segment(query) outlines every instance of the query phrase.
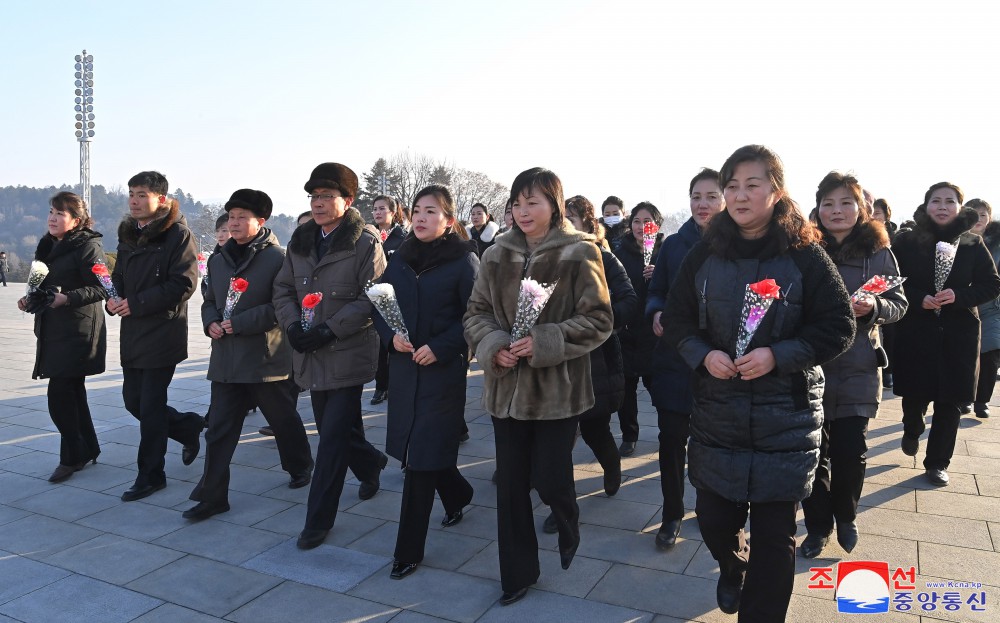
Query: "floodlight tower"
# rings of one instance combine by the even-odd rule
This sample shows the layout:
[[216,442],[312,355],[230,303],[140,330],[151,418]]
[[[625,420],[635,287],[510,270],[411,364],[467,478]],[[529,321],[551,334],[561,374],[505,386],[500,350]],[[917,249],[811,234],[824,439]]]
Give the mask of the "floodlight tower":
[[83,50],[82,55],[75,55],[75,92],[76,130],[75,135],[80,145],[80,183],[82,196],[89,210],[91,199],[90,168],[90,143],[95,134],[95,116],[93,110],[93,57]]

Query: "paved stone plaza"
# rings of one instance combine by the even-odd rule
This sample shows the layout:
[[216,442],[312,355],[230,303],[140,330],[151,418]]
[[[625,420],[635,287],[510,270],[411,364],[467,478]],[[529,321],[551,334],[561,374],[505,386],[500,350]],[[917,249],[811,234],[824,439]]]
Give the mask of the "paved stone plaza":
[[[700,539],[689,485],[686,516],[678,545],[670,553],[657,552],[653,540],[660,521],[656,416],[644,393],[640,405],[641,436],[636,455],[624,461],[625,482],[615,498],[604,496],[600,468],[582,441],[575,452],[583,540],[569,572],[560,569],[555,536],[540,532],[547,509],[539,504],[536,513],[542,564],[542,578],[524,600],[505,609],[495,603],[501,592],[497,555],[492,426],[480,407],[481,373],[473,365],[466,413],[471,439],[461,446],[459,467],[475,488],[474,503],[458,526],[440,529],[441,505],[432,518],[425,561],[416,573],[400,582],[389,579],[403,479],[395,459],[383,473],[381,493],[367,502],[358,501],[356,480],[348,479],[335,528],[324,546],[303,553],[295,548],[295,537],[303,525],[308,489],[288,490],[273,440],[256,434],[264,419],[255,412],[248,417],[233,466],[229,512],[195,524],[180,517],[204,464],[181,465],[180,446],[171,441],[167,458],[168,488],[140,502],[122,503],[118,497],[134,481],[138,426],[122,405],[118,359],[118,320],[110,318],[108,372],[87,381],[90,403],[102,446],[100,460],[57,486],[45,481],[58,462],[59,437],[46,412],[45,381],[30,380],[35,348],[31,317],[15,309],[23,284],[0,290],[0,622],[234,622],[390,621],[394,623],[534,621],[603,622],[735,621],[715,608],[716,565]],[[858,522],[863,537],[849,558],[834,542],[813,562],[800,558],[788,621],[917,621],[914,614],[838,615],[833,590],[810,590],[810,567],[833,567],[840,559],[886,561],[892,569],[916,567],[916,591],[931,591],[924,582],[946,580],[983,582],[980,591],[962,588],[960,609],[921,611],[923,620],[998,621],[1000,586],[1000,407],[988,421],[964,415],[948,488],[937,489],[925,482],[919,461],[902,454],[899,400],[887,395],[879,418],[871,422],[867,479]],[[208,367],[209,343],[198,326],[200,295],[191,300],[190,358],[179,366],[169,393],[173,407],[205,413],[209,402]],[[385,432],[385,404],[370,408],[371,385],[363,397],[369,439],[381,448]],[[307,393],[298,403],[315,451],[317,440]],[[987,610],[973,613],[965,598],[985,590]]]

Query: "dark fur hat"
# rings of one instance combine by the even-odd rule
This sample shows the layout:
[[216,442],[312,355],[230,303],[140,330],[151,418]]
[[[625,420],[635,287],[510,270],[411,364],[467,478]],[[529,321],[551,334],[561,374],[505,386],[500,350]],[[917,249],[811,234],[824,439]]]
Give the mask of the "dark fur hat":
[[354,171],[344,165],[337,163],[324,163],[317,166],[312,172],[304,187],[305,191],[310,193],[317,188],[326,188],[338,190],[344,198],[355,198],[358,190],[358,178]]
[[241,208],[246,209],[253,213],[257,218],[270,219],[272,212],[273,204],[271,199],[265,192],[251,189],[241,189],[234,192],[229,201],[226,202],[224,208],[227,213],[233,208]]

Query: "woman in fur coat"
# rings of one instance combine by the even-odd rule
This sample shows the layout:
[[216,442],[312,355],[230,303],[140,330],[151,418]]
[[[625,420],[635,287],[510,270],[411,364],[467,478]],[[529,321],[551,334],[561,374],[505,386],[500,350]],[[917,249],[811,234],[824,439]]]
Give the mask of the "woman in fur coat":
[[[975,415],[980,418],[988,418],[990,413],[988,405],[995,387],[997,371],[1000,366],[1000,297],[978,306],[981,325],[980,369],[974,406]],[[1000,222],[992,221],[992,208],[986,201],[977,198],[966,201],[965,208],[975,209],[980,218],[970,231],[982,237],[993,259],[994,263],[1000,265]]]
[[[515,227],[485,253],[464,320],[466,338],[484,370],[483,407],[493,418],[496,445],[498,538],[503,606],[519,601],[540,575],[530,490],[533,486],[558,519],[560,563],[567,570],[579,546],[579,514],[574,485],[572,455],[578,415],[595,405],[589,354],[612,334],[612,310],[600,254],[592,236],[577,231],[565,220],[562,183],[549,169],[533,168],[518,175],[510,189]],[[526,337],[512,340],[522,279],[555,286],[536,323]]]
[[[959,187],[948,182],[940,182],[928,188],[923,202],[914,213],[914,228],[898,233],[893,244],[901,275],[908,278],[903,286],[910,305],[905,315],[897,325],[895,350],[894,393],[902,397],[903,423],[902,451],[910,457],[919,452],[919,439],[925,428],[924,415],[932,401],[934,406],[924,465],[927,477],[933,485],[946,486],[949,480],[947,471],[955,446],[962,405],[974,401],[979,369],[980,321],[976,307],[996,299],[1000,292],[1000,280],[993,258],[980,237],[969,232],[980,217],[974,209],[962,209],[963,194]],[[951,244],[954,258],[950,270],[941,270],[937,258]],[[948,274],[940,289],[937,285],[936,272]]]
[[[877,297],[860,299],[851,304],[857,327],[856,337],[851,349],[823,366],[826,382],[823,396],[824,416],[819,462],[811,493],[802,503],[808,535],[801,545],[802,555],[808,559],[818,556],[826,544],[836,522],[838,543],[850,554],[860,538],[855,520],[865,476],[867,444],[866,437],[869,420],[876,416],[882,392],[881,366],[885,364],[878,327],[898,321],[906,311],[907,302],[901,288],[897,287]],[[884,225],[870,217],[864,206],[862,188],[854,176],[831,172],[820,182],[814,220],[823,236],[827,252],[836,265],[848,292],[855,292],[873,276],[899,276],[895,258],[889,248],[889,238]]]

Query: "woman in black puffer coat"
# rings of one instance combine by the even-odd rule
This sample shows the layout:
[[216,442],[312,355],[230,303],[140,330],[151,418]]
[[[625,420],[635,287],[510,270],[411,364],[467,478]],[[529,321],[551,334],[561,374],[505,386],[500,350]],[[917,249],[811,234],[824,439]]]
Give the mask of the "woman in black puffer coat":
[[106,333],[102,304],[107,295],[92,271],[94,265],[105,261],[100,234],[91,230],[92,220],[81,197],[69,192],[61,192],[51,199],[48,220],[48,232],[39,242],[34,259],[48,265],[49,272],[37,291],[19,300],[18,307],[35,314],[34,328],[37,341],[36,359],[32,378],[49,378],[47,394],[50,416],[60,433],[60,463],[49,479],[50,483],[65,481],[91,461],[96,462],[100,449],[87,401],[84,378],[105,371]]
[[[406,239],[407,233],[404,227],[404,213],[400,202],[394,198],[386,195],[380,195],[374,198],[372,212],[374,222],[379,231],[383,249],[387,261]],[[374,392],[370,404],[375,405],[382,403],[388,398],[389,372],[388,359],[389,345],[380,342]]]
[[622,405],[618,412],[622,436],[620,451],[621,456],[629,456],[634,453],[639,433],[637,393],[640,378],[648,391],[652,383],[651,362],[656,339],[650,323],[646,321],[644,312],[648,286],[663,238],[662,232],[656,234],[653,248],[648,260],[644,256],[643,228],[646,223],[653,223],[658,230],[662,223],[662,217],[657,207],[648,202],[643,202],[634,207],[628,219],[629,226],[614,252],[624,267],[639,299],[639,308],[625,320],[626,324],[620,335],[625,378],[625,392]]
[[[980,369],[975,399],[974,410],[977,417],[986,419],[990,414],[988,404],[995,388],[997,371],[1000,366],[1000,297],[978,306],[981,325]],[[974,209],[979,215],[979,220],[972,229],[972,233],[980,235],[990,252],[994,262],[1000,268],[1000,222],[992,220],[992,209],[989,203],[978,198],[967,201],[964,207]]]

